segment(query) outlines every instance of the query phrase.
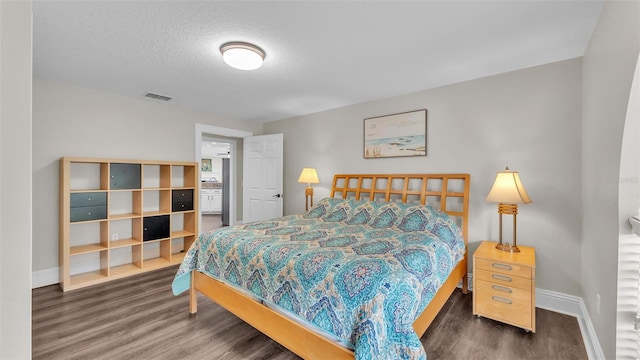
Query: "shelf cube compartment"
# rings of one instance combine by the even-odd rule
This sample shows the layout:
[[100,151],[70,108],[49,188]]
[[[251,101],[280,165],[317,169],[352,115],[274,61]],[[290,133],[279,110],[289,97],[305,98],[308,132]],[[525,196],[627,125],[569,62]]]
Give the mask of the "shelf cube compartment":
[[110,249],[109,253],[109,277],[115,277],[127,275],[137,272],[139,272],[142,267],[142,244]]
[[151,216],[143,218],[143,241],[149,241],[161,239],[170,237],[170,215],[162,215],[158,216]]
[[[108,176],[108,163],[92,162],[68,162],[70,176],[69,177],[69,189],[73,191],[82,190],[108,190],[109,185]],[[61,166],[65,166],[64,162],[61,162]]]
[[171,210],[171,192],[168,190],[144,190],[143,193],[143,214],[146,216],[164,214],[168,214]]
[[142,215],[142,192],[139,190],[130,191],[111,191],[109,198],[109,218],[111,219],[128,218],[140,216]]
[[186,236],[171,239],[171,262],[176,263],[180,263],[184,258],[184,257],[191,246],[195,241],[195,235]]
[[134,218],[111,220],[109,223],[109,247],[113,249],[114,248],[130,246],[140,244],[142,241],[142,219],[138,217]]
[[171,173],[171,186],[174,188],[184,187],[185,188],[192,188],[196,187],[196,182],[200,179],[197,179],[198,175],[198,171],[196,167],[191,165],[173,165]]
[[141,164],[135,163],[110,163],[110,190],[136,189],[141,189]]
[[163,241],[158,241],[144,244],[143,261],[144,259],[143,265],[145,270],[149,270],[157,268],[165,267],[170,263],[171,259],[171,240],[161,240]]
[[171,211],[175,212],[184,211],[194,211],[194,189],[178,189],[176,190],[172,190],[171,199]]
[[179,237],[181,238],[172,238],[171,241],[171,255],[174,256],[174,255],[186,252],[188,249],[184,247],[185,243],[185,238],[183,237]]
[[196,234],[196,220],[197,216],[195,212],[183,212],[179,213],[173,213],[171,216],[171,237],[174,238],[188,236]]
[[101,221],[97,222],[74,223],[70,226],[69,233],[69,249],[70,255],[75,255],[106,250],[108,247],[108,230],[109,226],[107,221]]
[[170,188],[171,184],[171,165],[148,164],[144,164],[142,169],[143,173],[143,189],[166,189]]
[[76,222],[98,220],[107,218],[107,192],[101,191],[92,191],[90,192],[75,192],[70,194],[70,222]]
[[74,287],[94,284],[102,281],[109,276],[108,261],[108,250],[97,251],[79,254],[70,257],[69,270],[70,279],[69,280],[70,286]]

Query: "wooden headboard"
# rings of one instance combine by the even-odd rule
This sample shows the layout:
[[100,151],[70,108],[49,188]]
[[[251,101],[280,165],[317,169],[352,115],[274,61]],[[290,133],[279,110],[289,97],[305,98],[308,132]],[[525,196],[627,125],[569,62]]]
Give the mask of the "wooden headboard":
[[468,215],[470,180],[470,174],[336,174],[333,180],[330,196],[336,198],[354,198],[358,200],[385,201],[383,202],[398,201],[404,203],[414,202],[435,207],[451,216],[459,219],[465,242],[468,242]]

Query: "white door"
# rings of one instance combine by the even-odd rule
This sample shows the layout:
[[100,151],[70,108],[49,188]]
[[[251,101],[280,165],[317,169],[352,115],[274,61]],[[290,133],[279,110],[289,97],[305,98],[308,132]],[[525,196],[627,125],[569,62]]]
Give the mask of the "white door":
[[246,223],[279,217],[283,215],[282,193],[283,185],[283,134],[268,135],[248,137],[244,138],[243,153],[244,151],[243,172],[243,223]]

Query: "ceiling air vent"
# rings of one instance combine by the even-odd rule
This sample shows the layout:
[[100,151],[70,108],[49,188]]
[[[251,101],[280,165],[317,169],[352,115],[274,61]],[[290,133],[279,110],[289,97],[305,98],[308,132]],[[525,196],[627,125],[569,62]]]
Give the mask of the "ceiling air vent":
[[171,97],[166,96],[153,93],[147,93],[146,92],[145,97],[161,101],[168,101],[172,99]]

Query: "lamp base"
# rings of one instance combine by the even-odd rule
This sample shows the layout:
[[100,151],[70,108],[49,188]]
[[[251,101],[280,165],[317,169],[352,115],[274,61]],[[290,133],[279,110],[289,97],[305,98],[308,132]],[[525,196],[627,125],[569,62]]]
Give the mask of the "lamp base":
[[499,243],[496,245],[496,249],[509,252],[520,252],[520,249],[515,245],[509,244],[505,244]]
[[[310,207],[314,206],[313,205],[313,188],[309,185],[305,190],[305,211],[308,211]],[[310,201],[310,206],[309,204]]]

